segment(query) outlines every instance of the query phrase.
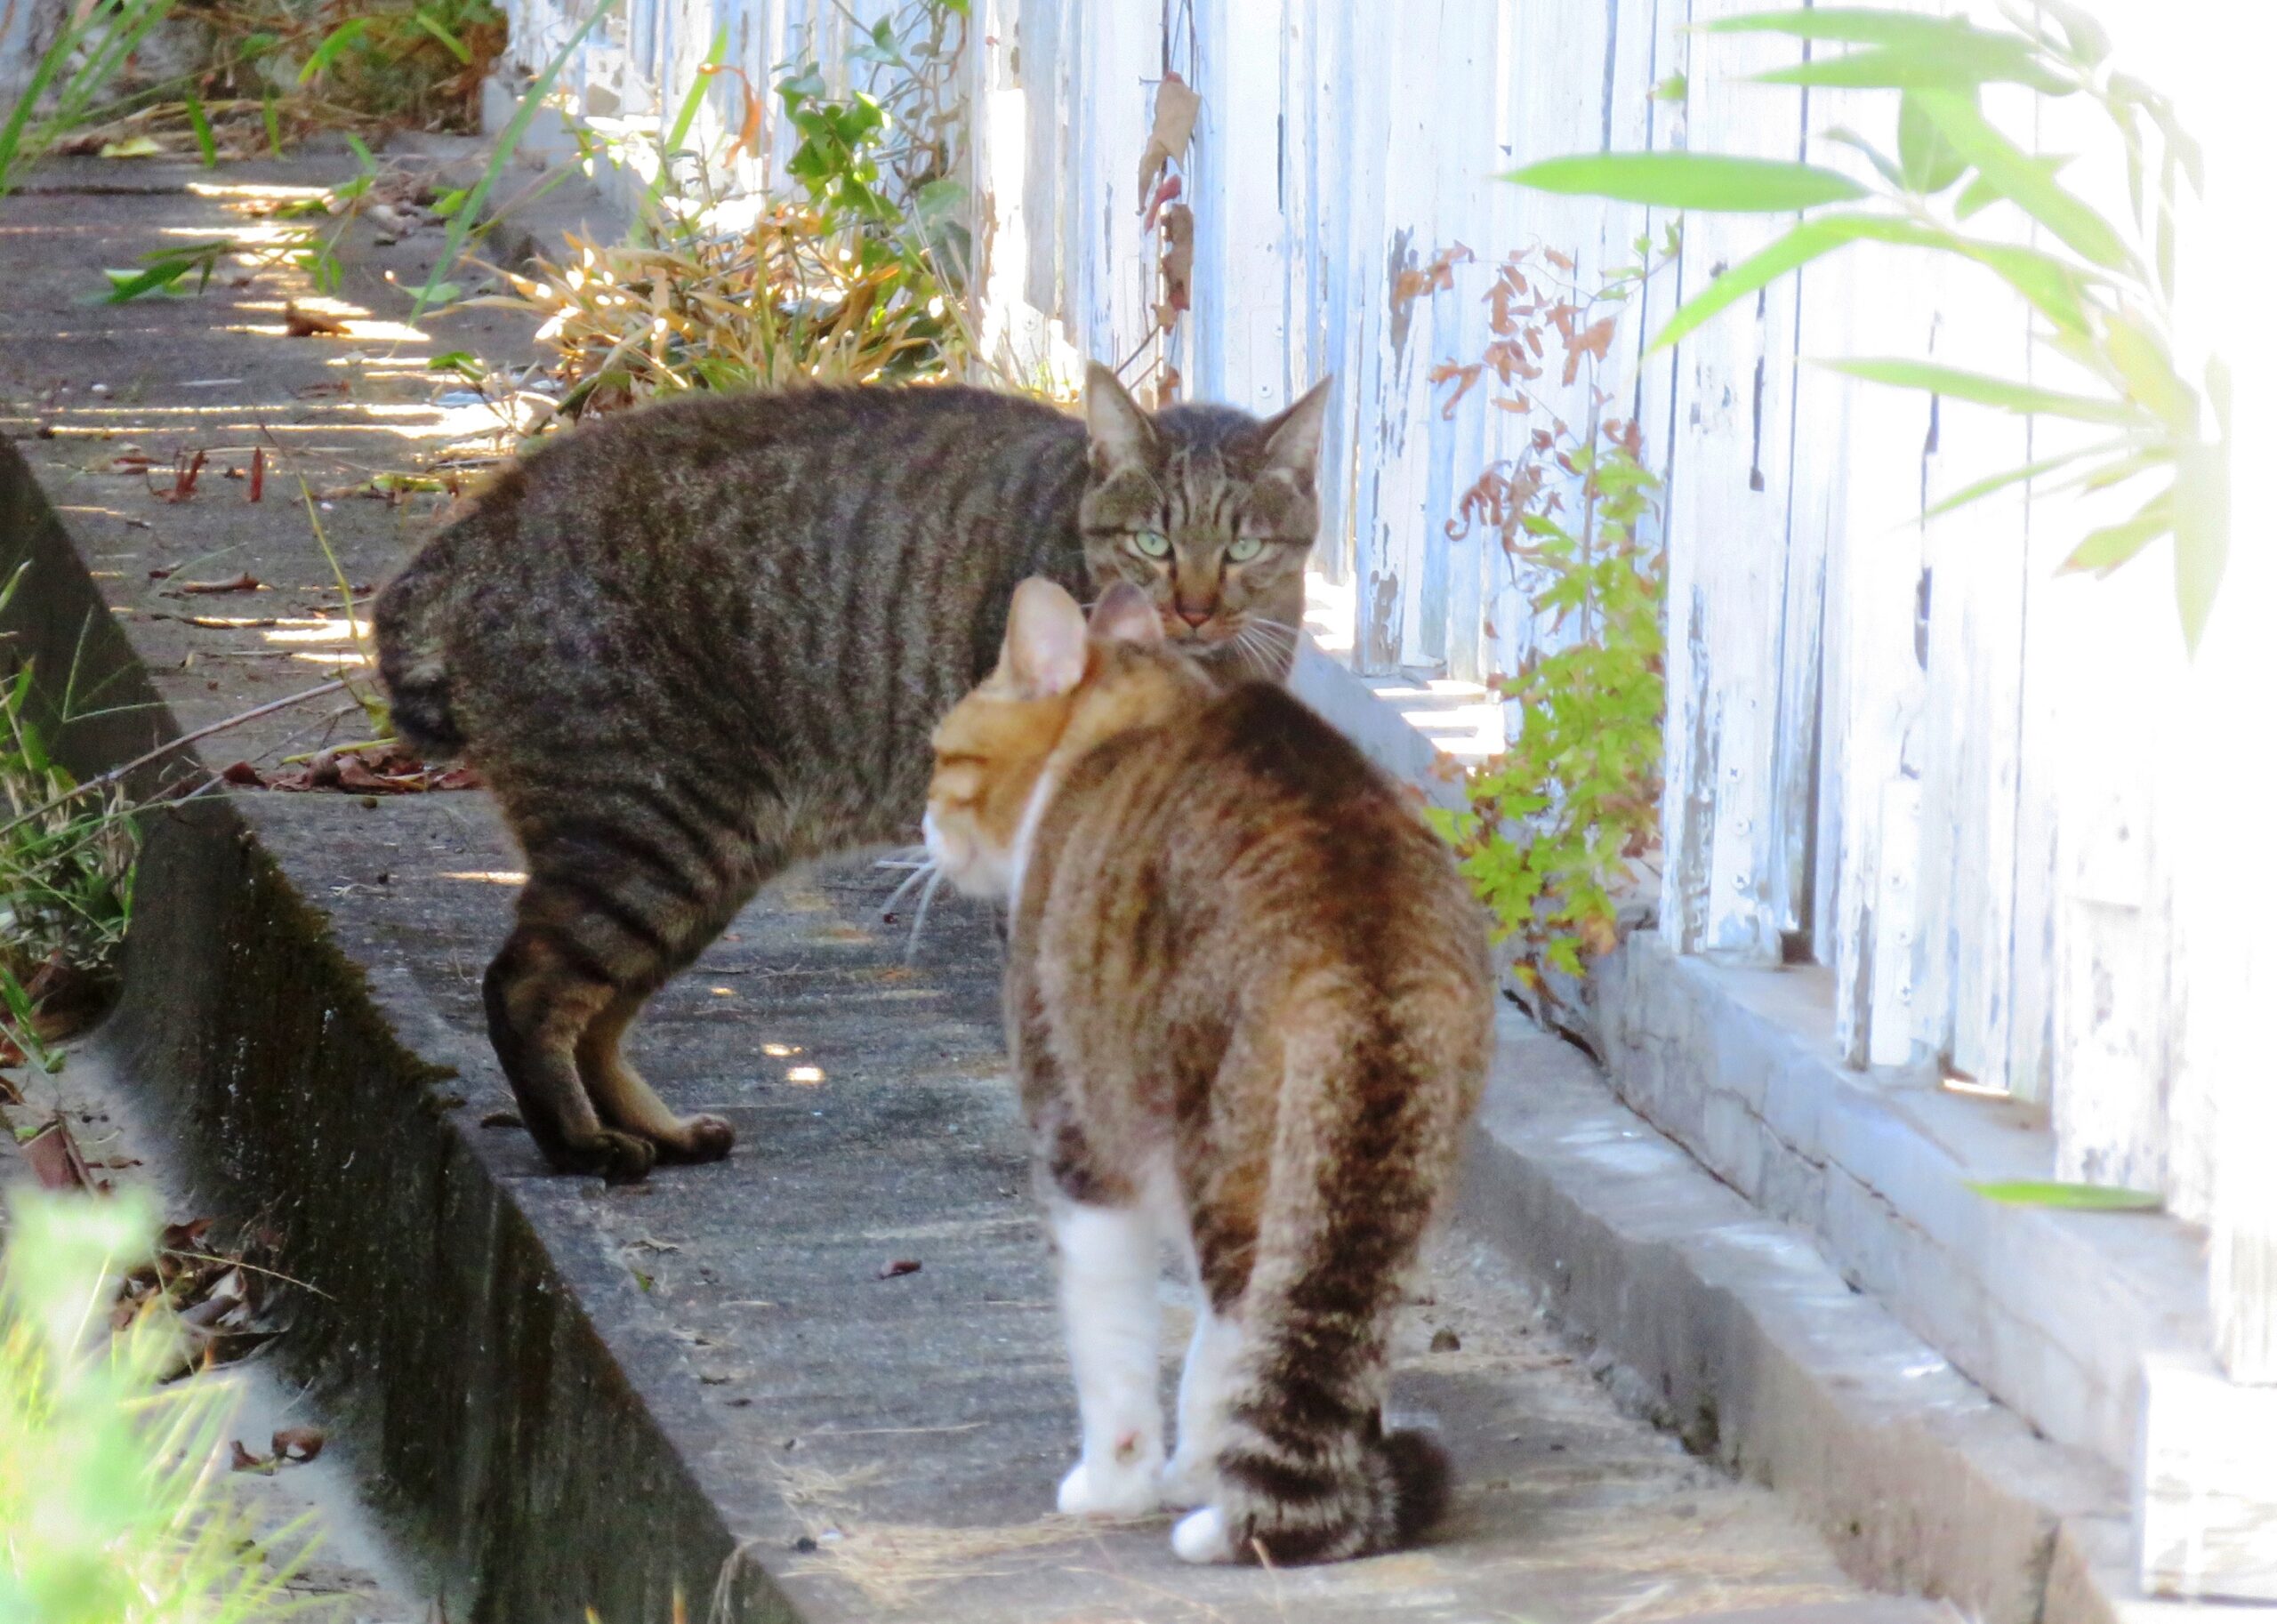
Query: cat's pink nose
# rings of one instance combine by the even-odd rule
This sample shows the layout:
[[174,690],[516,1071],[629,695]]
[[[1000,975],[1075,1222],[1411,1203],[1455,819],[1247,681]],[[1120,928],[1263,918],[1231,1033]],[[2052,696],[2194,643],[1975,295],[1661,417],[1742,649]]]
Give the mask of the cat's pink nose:
[[1197,608],[1179,605],[1177,611],[1179,616],[1189,627],[1199,628],[1207,623],[1212,616],[1212,610],[1207,607]]

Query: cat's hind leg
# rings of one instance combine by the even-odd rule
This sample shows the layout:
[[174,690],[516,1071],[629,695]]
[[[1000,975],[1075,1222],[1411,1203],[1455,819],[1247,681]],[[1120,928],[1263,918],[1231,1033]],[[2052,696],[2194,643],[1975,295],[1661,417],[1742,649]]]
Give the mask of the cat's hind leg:
[[599,1172],[615,1183],[640,1179],[656,1160],[704,1161],[727,1154],[733,1130],[720,1117],[679,1118],[664,1105],[619,1053],[624,1033],[648,995],[702,952],[754,889],[766,869],[753,862],[748,841],[720,832],[702,846],[687,835],[671,846],[627,816],[607,819],[589,815],[548,826],[531,822],[519,827],[530,875],[517,902],[517,926],[486,975],[483,992],[492,1041],[527,1127],[551,1164],[563,1171]]
[[1058,1508],[1064,1513],[1097,1515],[1136,1515],[1155,1510],[1160,1504],[1163,1456],[1163,1419],[1158,1385],[1160,1331],[1158,1228],[1143,1202],[1120,1206],[1079,1202],[1062,1196],[1054,1202],[1050,1218],[1058,1252],[1060,1298],[1081,1416],[1081,1459],[1058,1485]]
[[1163,1502],[1177,1508],[1207,1506],[1218,1489],[1217,1458],[1223,1443],[1242,1341],[1238,1313],[1218,1313],[1205,1292],[1198,1293],[1194,1331],[1184,1361],[1178,1392],[1176,1447],[1163,1474]]
[[677,1115],[664,1103],[620,1051],[621,1038],[649,996],[645,992],[624,990],[587,1024],[575,1050],[578,1074],[603,1121],[612,1128],[645,1139],[655,1146],[656,1161],[666,1162],[701,1162],[726,1157],[734,1144],[734,1130],[725,1119],[711,1114]]

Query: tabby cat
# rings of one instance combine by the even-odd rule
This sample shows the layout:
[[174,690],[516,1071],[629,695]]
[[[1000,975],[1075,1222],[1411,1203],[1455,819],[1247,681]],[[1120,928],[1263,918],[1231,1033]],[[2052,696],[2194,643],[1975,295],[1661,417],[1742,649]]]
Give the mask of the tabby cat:
[[623,1035],[648,997],[703,950],[763,881],[801,859],[913,834],[924,803],[930,727],[987,670],[1016,583],[1038,573],[1082,591],[1118,580],[1138,583],[1178,645],[1206,663],[1285,676],[1301,616],[1303,565],[1318,521],[1313,488],[1325,384],[1268,422],[1207,405],[1142,412],[1105,368],[1091,368],[1082,420],[1023,398],[951,387],[689,396],[583,427],[516,463],[435,535],[380,595],[374,614],[380,667],[401,736],[431,755],[462,754],[483,773],[527,860],[514,928],[483,982],[490,1035],[530,1130],[554,1167],[637,1180],[656,1159],[700,1162],[727,1154],[734,1134],[721,1118],[673,1114],[621,1055]]
[[[961,890],[1011,903],[1006,1023],[1060,1265],[1060,1296],[1081,1411],[1081,1458],[1058,1491],[1063,1512],[1135,1515],[1167,1502],[1198,1508],[1176,1525],[1172,1545],[1187,1560],[1319,1561],[1396,1548],[1413,1540],[1445,1504],[1446,1459],[1423,1434],[1383,1431],[1389,1319],[1427,1222],[1450,1177],[1489,1057],[1494,998],[1484,920],[1446,851],[1394,785],[1332,728],[1275,685],[1219,679],[1165,651],[1160,618],[1136,588],[1110,587],[1090,620],[1057,584],[1022,583],[995,671],[942,720],[925,827],[929,848]],[[1185,1258],[1202,1298],[1179,1392],[1177,1450],[1165,1463],[1158,1385],[1157,1247],[1167,1240]]]

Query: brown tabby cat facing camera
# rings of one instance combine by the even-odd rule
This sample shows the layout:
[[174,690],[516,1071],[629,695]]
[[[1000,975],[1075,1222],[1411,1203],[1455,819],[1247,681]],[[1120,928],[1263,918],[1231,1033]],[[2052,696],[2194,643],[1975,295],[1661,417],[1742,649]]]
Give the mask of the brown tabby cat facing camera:
[[988,670],[1017,582],[1040,574],[1083,593],[1115,581],[1136,583],[1178,646],[1205,664],[1285,677],[1301,621],[1304,562],[1318,522],[1313,486],[1326,384],[1268,422],[1208,405],[1142,412],[1104,367],[1091,367],[1082,420],[1028,399],[954,387],[692,395],[584,426],[526,456],[435,535],[379,596],[374,615],[380,667],[401,736],[430,754],[463,754],[484,775],[527,860],[515,926],[483,983],[490,1035],[529,1130],[554,1167],[637,1180],[655,1162],[712,1160],[729,1151],[733,1130],[718,1116],[677,1117],[624,1060],[619,1044],[647,998],[703,950],[764,881],[798,861],[912,834],[924,805],[932,724]]
[[[1020,586],[996,671],[941,721],[925,827],[929,847],[959,888],[1012,905],[1005,1019],[1060,1263],[1060,1297],[1081,1412],[1081,1458],[1058,1491],[1063,1512],[1137,1515],[1167,1503],[1199,1508],[1176,1524],[1173,1548],[1187,1560],[1320,1561],[1395,1548],[1413,1541],[1445,1504],[1446,1461],[1423,1435],[1382,1430],[1391,1314],[1479,1092],[1491,1046],[1494,993],[1484,920],[1447,851],[1393,784],[1330,726],[1275,685],[1219,679],[1164,650],[1161,618],[1138,589],[1110,587],[1088,627],[1075,599],[1048,580]],[[1166,1460],[1158,1391],[1158,1246],[1170,1242],[1199,1282],[1201,1302],[1179,1390],[1177,1451]]]

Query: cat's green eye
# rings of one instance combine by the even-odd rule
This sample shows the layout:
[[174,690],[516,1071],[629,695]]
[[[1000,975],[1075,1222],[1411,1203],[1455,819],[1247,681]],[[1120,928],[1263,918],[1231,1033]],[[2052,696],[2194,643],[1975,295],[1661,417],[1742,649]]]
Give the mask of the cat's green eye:
[[1264,549],[1264,541],[1253,536],[1240,536],[1234,540],[1227,548],[1226,556],[1228,561],[1237,564],[1254,560]]
[[1159,531],[1147,530],[1132,533],[1130,543],[1134,550],[1143,557],[1159,560],[1169,557],[1172,550],[1171,541]]

